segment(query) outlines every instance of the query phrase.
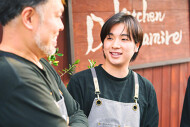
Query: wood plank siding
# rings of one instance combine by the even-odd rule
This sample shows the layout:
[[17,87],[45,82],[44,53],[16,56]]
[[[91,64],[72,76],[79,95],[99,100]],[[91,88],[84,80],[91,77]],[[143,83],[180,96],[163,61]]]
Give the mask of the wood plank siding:
[[185,63],[170,65],[158,67],[144,69],[140,69],[136,70],[135,71],[145,77],[150,81],[152,82],[156,91],[157,95],[160,119],[159,120],[159,127],[179,127],[181,119],[181,114],[183,105],[184,97],[186,89],[188,77],[190,76],[190,62],[186,62],[188,63]]

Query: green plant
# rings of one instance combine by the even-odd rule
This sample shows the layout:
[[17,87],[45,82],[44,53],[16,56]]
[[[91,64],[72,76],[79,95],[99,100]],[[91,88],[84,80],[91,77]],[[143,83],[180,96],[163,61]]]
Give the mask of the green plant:
[[[67,73],[70,75],[72,75],[74,73],[76,66],[80,61],[79,59],[77,60],[72,64],[69,64],[69,68],[68,69],[66,68],[61,71],[57,71],[61,74],[60,77],[61,77]],[[59,49],[58,47],[56,50],[56,53],[50,56],[48,56],[48,59],[49,63],[55,66],[58,66],[59,61],[56,61],[56,56],[63,56],[63,54],[62,53],[58,53]],[[90,64],[91,65],[87,67],[90,68],[92,68],[96,66],[95,63],[96,65],[96,61],[95,61],[88,59],[88,60]]]
[[48,56],[48,59],[49,63],[55,65],[53,66],[58,66],[59,61],[56,61],[56,56],[63,56],[63,54],[62,53],[58,53],[59,49],[58,47],[56,50],[56,53],[50,56]]
[[[60,77],[61,77],[65,74],[67,73],[71,75],[74,73],[76,67],[76,63],[77,65],[80,61],[81,60],[76,60],[71,66],[69,63],[69,69],[66,68],[61,71],[58,71],[61,73]],[[58,66],[59,61],[56,61],[56,56],[63,56],[63,54],[62,53],[58,53],[59,49],[60,48],[57,48],[55,54],[54,54],[50,56],[48,56],[48,59],[49,63],[55,66]]]
[[67,74],[72,75],[74,72],[76,67],[76,63],[77,64],[81,61],[79,59],[75,61],[72,65],[70,64],[69,63],[69,68],[68,69],[66,68],[61,71],[65,72],[63,73],[60,71],[58,71],[62,74],[60,76],[61,78],[64,74],[69,73]]
[[96,63],[97,62],[89,59],[88,60],[90,64],[90,66],[88,66],[89,69],[95,67],[96,65],[95,66]]

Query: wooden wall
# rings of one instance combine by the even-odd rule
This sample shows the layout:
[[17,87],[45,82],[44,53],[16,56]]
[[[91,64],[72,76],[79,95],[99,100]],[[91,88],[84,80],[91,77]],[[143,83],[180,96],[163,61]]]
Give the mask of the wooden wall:
[[190,62],[186,63],[185,63],[170,65],[158,67],[144,69],[134,70],[138,73],[145,77],[152,82],[156,91],[158,103],[160,119],[159,120],[159,127],[179,127],[181,118],[181,114],[183,105],[184,97],[186,89],[188,77],[190,76]]

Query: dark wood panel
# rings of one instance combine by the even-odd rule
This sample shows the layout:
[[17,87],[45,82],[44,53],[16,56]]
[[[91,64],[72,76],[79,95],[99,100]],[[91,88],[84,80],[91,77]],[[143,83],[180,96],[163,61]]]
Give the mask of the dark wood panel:
[[187,86],[187,82],[190,75],[190,61],[189,63],[183,64],[181,64],[180,73],[180,96],[179,105],[180,103],[179,108],[179,121],[181,121],[181,116],[184,100],[184,98]]
[[[154,86],[157,96],[158,108],[159,112],[162,112],[162,104],[161,106],[162,98],[162,67],[155,67],[157,68],[153,68],[153,81],[152,82]],[[159,123],[161,124],[162,120],[163,119],[159,119]]]
[[152,75],[153,71],[152,73],[152,68],[147,68],[149,69],[144,69],[144,77],[146,77],[152,84],[153,75],[152,77],[153,73]]
[[183,64],[180,64],[180,73],[179,71],[180,76],[179,77],[180,81],[179,88],[180,86],[179,91],[179,110],[178,108],[179,112],[179,124],[181,120],[182,107],[183,108],[184,97],[187,85],[187,79],[188,69],[187,71],[188,64],[186,63]]
[[72,0],[72,4],[73,8],[72,8],[74,13],[78,13],[89,12],[96,12],[94,11],[102,12],[103,10],[103,12],[107,11],[105,12],[109,11],[113,11],[114,7],[113,2],[113,0],[107,0],[106,2],[102,0]]
[[134,70],[134,71],[142,76],[144,76],[144,72],[143,69],[138,69],[140,70]]
[[178,118],[179,120],[179,111],[178,113],[179,105],[179,68],[180,70],[179,65],[172,65],[171,76],[171,118],[170,116],[171,127],[178,127],[179,125]]
[[187,85],[187,81],[189,76],[190,76],[190,62],[186,63],[184,63],[171,65],[160,67],[150,68],[146,69],[142,69],[134,70],[146,78],[150,81],[151,81],[154,86],[155,90],[156,90],[158,103],[160,120],[159,123],[159,127],[179,127],[181,119],[181,114],[183,106],[184,97]]
[[170,107],[171,106],[170,102],[171,104],[170,100],[171,90],[170,92],[171,88],[171,66],[165,66],[164,68],[163,66],[162,79],[163,77],[162,86],[162,103],[161,101],[162,105],[161,103],[162,107],[162,111],[158,113],[160,113],[160,118],[162,122],[160,125],[159,123],[160,127],[170,127],[170,110],[171,112]]

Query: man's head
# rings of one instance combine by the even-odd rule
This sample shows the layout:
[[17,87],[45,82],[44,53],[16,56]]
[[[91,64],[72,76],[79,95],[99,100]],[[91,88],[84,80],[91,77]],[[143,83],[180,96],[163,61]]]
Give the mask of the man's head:
[[43,4],[47,2],[49,0],[1,0],[0,3],[0,23],[4,26],[10,21],[16,17],[16,16],[20,15],[24,8],[26,7],[30,7],[34,8],[40,4]]
[[[118,24],[124,24],[124,26],[123,30],[126,30],[127,34],[129,34],[129,39],[134,41],[135,45],[138,47],[138,51],[134,53],[134,54],[131,59],[131,61],[134,61],[135,60],[142,45],[143,37],[143,32],[141,27],[139,23],[133,16],[125,14],[126,13],[119,12],[121,13],[118,13],[114,15],[106,21],[102,28],[100,35],[102,43],[103,43],[103,49],[104,47],[104,42],[107,36],[110,32],[113,27]],[[105,55],[104,53],[104,57],[106,57]]]
[[41,8],[36,8],[37,12],[39,12],[41,21],[40,20],[40,24],[38,27],[36,31],[35,38],[36,43],[39,48],[47,55],[51,55],[55,53],[56,49],[57,42],[57,38],[59,34],[59,32],[63,30],[64,28],[61,18],[62,17],[62,13],[64,9],[63,5],[62,5],[60,0],[49,0],[48,4]]
[[15,27],[20,30],[16,33],[19,37],[19,42],[24,41],[23,45],[30,50],[40,57],[46,55],[51,55],[55,52],[57,43],[57,39],[59,32],[63,30],[64,28],[61,18],[62,17],[62,13],[64,10],[63,4],[65,4],[64,0],[10,0],[1,0],[0,5],[0,23],[3,25],[4,29],[10,29],[11,27]]
[[[11,20],[13,19],[20,14],[21,14],[22,10],[26,7],[32,7],[34,8],[39,5],[42,4],[46,3],[49,0],[0,0],[0,23],[4,26]],[[65,2],[66,1],[62,0],[62,3],[65,4]]]

